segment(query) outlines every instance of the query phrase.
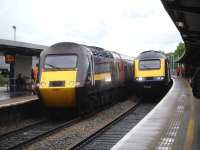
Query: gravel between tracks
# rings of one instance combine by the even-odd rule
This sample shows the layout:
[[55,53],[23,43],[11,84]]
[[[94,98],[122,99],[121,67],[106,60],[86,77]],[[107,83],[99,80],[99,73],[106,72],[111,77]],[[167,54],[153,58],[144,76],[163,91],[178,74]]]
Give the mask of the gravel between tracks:
[[42,120],[42,118],[31,118],[27,119],[21,120],[16,120],[10,123],[0,123],[0,135],[6,134],[6,133],[17,130],[18,129],[23,128],[27,126],[31,125],[38,122]]
[[73,146],[78,143],[85,138],[104,126],[125,112],[129,109],[136,104],[137,98],[133,97],[132,97],[127,100],[119,103],[107,109],[100,112],[89,118],[85,119],[82,121],[70,127],[64,129],[50,136],[44,138],[37,142],[27,146],[23,148],[25,149],[33,150],[44,149],[52,150],[59,149],[69,149]]

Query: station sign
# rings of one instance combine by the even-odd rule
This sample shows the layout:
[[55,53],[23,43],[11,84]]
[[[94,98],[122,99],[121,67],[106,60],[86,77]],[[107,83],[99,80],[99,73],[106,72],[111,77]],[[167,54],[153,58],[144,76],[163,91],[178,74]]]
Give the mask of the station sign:
[[5,55],[5,62],[6,64],[10,64],[15,62],[15,56],[11,55]]

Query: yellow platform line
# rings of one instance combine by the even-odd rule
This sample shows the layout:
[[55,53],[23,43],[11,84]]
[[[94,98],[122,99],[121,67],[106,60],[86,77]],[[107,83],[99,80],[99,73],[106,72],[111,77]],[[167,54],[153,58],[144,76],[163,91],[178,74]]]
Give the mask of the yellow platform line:
[[[187,129],[187,133],[185,141],[184,150],[192,150],[193,141],[194,137],[195,121],[195,99],[193,99],[190,101],[191,113],[190,118]],[[189,88],[188,90],[190,90]]]

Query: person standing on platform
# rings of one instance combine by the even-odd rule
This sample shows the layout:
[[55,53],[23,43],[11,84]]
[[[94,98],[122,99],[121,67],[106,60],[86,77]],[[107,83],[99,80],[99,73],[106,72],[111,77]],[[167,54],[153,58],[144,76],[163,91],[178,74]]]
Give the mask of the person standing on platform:
[[183,65],[181,68],[181,74],[184,79],[185,77],[185,67]]
[[16,90],[19,91],[23,91],[25,86],[25,82],[23,78],[22,77],[21,73],[19,73],[16,80],[16,88],[17,86]]
[[180,68],[178,66],[176,69],[177,77],[179,77],[180,73]]
[[33,82],[32,85],[32,90],[33,94],[36,94],[36,84],[38,77],[38,72],[39,72],[38,68],[39,70],[38,65],[37,63],[33,68],[31,74]]
[[33,69],[33,78],[35,83],[36,83],[38,76],[38,64],[36,64]]

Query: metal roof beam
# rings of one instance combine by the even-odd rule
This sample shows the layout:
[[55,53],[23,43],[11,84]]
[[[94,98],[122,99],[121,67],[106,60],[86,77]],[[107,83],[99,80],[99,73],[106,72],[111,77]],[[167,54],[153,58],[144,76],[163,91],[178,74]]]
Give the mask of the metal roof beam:
[[199,7],[185,6],[180,5],[176,3],[166,3],[166,7],[168,10],[180,12],[187,13],[191,13],[200,14],[200,10]]

